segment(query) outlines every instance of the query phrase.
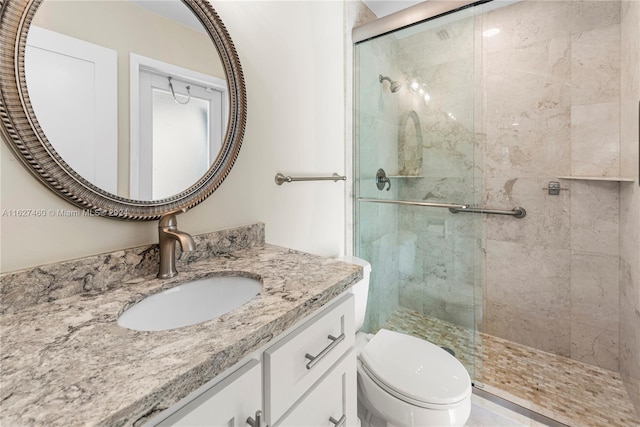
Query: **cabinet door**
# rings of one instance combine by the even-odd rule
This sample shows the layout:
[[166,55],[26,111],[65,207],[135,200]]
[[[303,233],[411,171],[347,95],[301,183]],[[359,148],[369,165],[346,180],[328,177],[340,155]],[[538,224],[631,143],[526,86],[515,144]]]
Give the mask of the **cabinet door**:
[[354,427],[358,425],[357,414],[357,366],[355,349],[351,349],[340,361],[329,370],[321,380],[312,387],[309,391],[274,427],[314,427],[318,426],[333,427],[337,424]]
[[247,417],[255,417],[256,411],[260,409],[262,400],[261,365],[257,360],[252,360],[239,369],[198,396],[172,414],[157,425],[162,426],[247,426]]

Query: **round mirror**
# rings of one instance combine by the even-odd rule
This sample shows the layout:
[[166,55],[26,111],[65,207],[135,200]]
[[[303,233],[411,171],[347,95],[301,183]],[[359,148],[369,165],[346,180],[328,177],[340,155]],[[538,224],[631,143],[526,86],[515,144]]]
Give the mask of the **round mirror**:
[[204,200],[219,186],[229,172],[238,154],[246,120],[246,96],[240,63],[232,43],[221,21],[209,3],[203,0],[134,0],[113,2],[108,0],[54,0],[38,1],[8,0],[0,12],[2,40],[8,40],[0,55],[0,71],[9,77],[0,83],[0,110],[5,136],[12,149],[41,181],[63,198],[98,215],[124,219],[156,219],[167,212],[188,209]]

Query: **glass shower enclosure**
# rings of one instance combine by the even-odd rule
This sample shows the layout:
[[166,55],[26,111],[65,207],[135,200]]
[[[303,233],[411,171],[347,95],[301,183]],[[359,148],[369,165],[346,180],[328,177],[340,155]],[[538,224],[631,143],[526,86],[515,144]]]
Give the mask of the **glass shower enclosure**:
[[474,214],[474,207],[480,206],[482,180],[480,163],[481,101],[474,91],[479,77],[475,43],[478,17],[471,8],[358,42],[354,46],[355,170],[354,253],[372,264],[371,285],[365,331],[373,333],[383,327],[426,339],[454,353],[474,377],[477,350],[480,346],[478,330],[482,315],[481,249],[482,239],[482,215]]
[[[370,302],[365,322],[367,333],[385,328],[414,335],[451,350],[468,369],[477,391],[529,407],[536,416],[548,416],[567,425],[587,425],[600,418],[607,425],[636,425],[632,400],[638,405],[638,382],[631,365],[636,366],[633,309],[627,304],[631,277],[626,259],[634,253],[630,218],[635,212],[630,195],[637,181],[633,147],[637,147],[637,106],[631,76],[637,76],[638,8],[635,1],[448,0],[427,2],[354,28],[354,196],[353,239],[354,253],[372,264]],[[620,404],[600,405],[618,399]]]

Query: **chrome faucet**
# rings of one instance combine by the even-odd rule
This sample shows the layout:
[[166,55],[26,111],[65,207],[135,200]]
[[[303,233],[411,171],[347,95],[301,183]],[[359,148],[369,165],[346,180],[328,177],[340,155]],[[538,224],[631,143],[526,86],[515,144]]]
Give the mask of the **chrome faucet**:
[[160,217],[158,228],[159,234],[159,271],[157,277],[163,279],[171,278],[178,274],[175,265],[176,258],[175,253],[175,241],[179,242],[183,252],[193,251],[196,247],[194,240],[189,234],[178,230],[176,214],[180,212],[173,212]]

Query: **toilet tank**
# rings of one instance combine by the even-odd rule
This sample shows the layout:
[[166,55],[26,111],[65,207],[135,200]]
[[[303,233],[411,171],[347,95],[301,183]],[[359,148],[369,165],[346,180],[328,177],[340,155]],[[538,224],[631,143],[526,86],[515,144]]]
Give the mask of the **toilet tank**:
[[360,330],[364,323],[369,287],[371,270],[372,270],[370,263],[362,259],[351,256],[345,256],[338,259],[345,262],[355,264],[363,267],[363,278],[358,282],[354,284],[351,291],[355,296],[355,327],[356,331]]

